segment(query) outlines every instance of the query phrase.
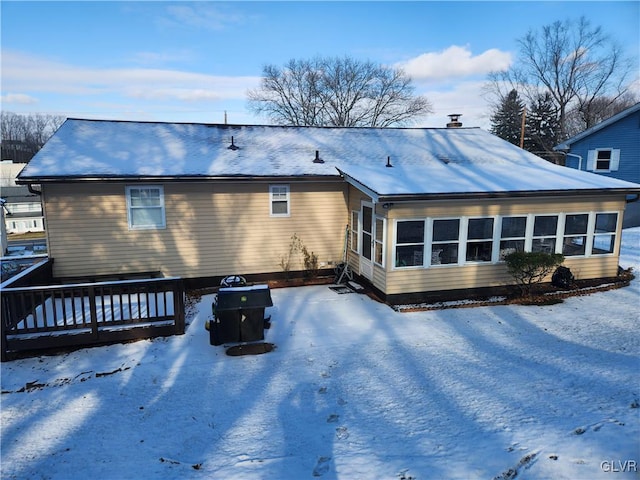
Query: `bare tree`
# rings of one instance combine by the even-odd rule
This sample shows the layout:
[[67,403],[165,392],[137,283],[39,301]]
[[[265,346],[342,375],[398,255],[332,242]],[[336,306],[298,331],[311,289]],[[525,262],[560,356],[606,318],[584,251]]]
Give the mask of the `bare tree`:
[[500,98],[514,87],[525,96],[530,104],[541,94],[550,93],[558,113],[560,129],[560,141],[568,136],[568,118],[571,111],[583,112],[584,129],[591,126],[595,108],[605,108],[625,94],[628,89],[627,79],[631,71],[631,63],[622,54],[621,48],[606,35],[600,27],[593,27],[584,16],[576,21],[557,21],[544,27],[539,31],[530,30],[525,36],[518,40],[519,56],[516,62],[508,71],[490,73],[489,90]]
[[383,127],[408,124],[416,118],[432,112],[431,103],[423,96],[416,96],[410,78],[401,70],[351,58],[319,57],[310,60],[291,60],[282,68],[270,64],[263,68],[262,86],[248,92],[249,108],[258,114],[265,115],[276,124],[308,126],[362,126]]
[[2,111],[0,114],[0,129],[2,149],[2,160],[9,159],[15,162],[28,162],[37,152],[64,121],[66,117],[41,114],[33,114],[25,115]]

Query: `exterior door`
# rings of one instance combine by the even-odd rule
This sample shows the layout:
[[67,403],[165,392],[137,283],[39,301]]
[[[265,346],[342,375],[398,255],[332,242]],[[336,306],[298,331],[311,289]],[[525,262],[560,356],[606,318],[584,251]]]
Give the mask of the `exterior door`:
[[361,214],[360,257],[360,274],[371,280],[373,276],[373,265],[372,261],[373,241],[373,205],[370,203],[362,202],[361,207]]

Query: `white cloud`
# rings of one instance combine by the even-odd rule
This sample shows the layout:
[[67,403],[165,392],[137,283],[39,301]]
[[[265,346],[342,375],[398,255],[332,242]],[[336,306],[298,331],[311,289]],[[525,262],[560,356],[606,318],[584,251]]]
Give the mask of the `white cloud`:
[[491,107],[483,95],[485,85],[483,81],[462,81],[454,84],[448,89],[428,89],[419,92],[427,97],[433,105],[434,112],[417,126],[424,127],[445,127],[449,120],[448,114],[462,114],[460,119],[464,127],[478,127],[488,130],[490,126]]
[[33,104],[38,102],[37,99],[29,95],[18,93],[13,93],[9,92],[10,93],[0,96],[0,101],[4,104]]
[[168,69],[132,68],[106,69],[82,67],[4,50],[3,54],[2,90],[47,93],[74,96],[91,96],[110,95],[123,97],[148,99],[159,98],[183,101],[207,101],[223,99],[245,99],[247,89],[257,87],[260,82],[260,77],[241,76],[237,77],[219,76]]
[[243,23],[246,17],[227,8],[223,9],[221,4],[213,4],[206,2],[194,2],[196,3],[171,5],[166,8],[166,11],[169,16],[162,19],[165,24],[173,26],[184,26],[209,30],[222,30],[230,26]]
[[501,51],[497,49],[490,49],[474,57],[468,46],[461,46],[453,45],[439,52],[422,54],[407,61],[396,64],[396,67],[401,67],[414,81],[434,81],[479,75],[485,75],[492,71],[503,70],[509,67],[512,59],[510,53]]

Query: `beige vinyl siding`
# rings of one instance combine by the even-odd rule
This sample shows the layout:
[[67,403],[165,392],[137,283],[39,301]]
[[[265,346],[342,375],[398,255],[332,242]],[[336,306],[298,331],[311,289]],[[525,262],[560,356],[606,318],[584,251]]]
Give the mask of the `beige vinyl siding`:
[[[447,218],[520,215],[600,212],[618,212],[621,217],[625,204],[624,196],[604,196],[597,197],[576,197],[521,199],[493,199],[465,201],[461,200],[439,201],[409,204],[396,204],[388,210],[387,261],[388,268],[384,293],[391,294],[498,286],[513,284],[504,264],[470,264],[462,266],[452,265],[421,268],[394,269],[390,268],[394,253],[393,251],[394,219],[437,218]],[[578,279],[582,279],[615,276],[617,272],[619,247],[622,219],[619,217],[615,253],[611,255],[596,256],[587,258],[571,257],[564,261]]]
[[[348,221],[345,196],[346,186],[339,182],[290,182],[290,217],[270,217],[269,182],[206,182],[200,183],[163,183],[166,218],[166,229],[130,230],[128,226],[125,190],[126,183],[44,185],[44,196],[48,225],[49,254],[54,260],[54,274],[58,277],[74,277],[154,271],[160,271],[167,275],[191,278],[236,274],[281,272],[280,261],[288,250],[291,236],[296,232],[308,249],[316,254],[320,263],[328,267],[342,259],[344,227]],[[292,264],[292,270],[302,269],[302,262]]]

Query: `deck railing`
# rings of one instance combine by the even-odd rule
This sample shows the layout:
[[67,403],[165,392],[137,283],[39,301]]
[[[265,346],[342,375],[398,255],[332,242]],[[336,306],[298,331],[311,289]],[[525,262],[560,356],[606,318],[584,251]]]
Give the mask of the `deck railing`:
[[11,353],[20,351],[73,346],[81,346],[185,333],[184,288],[182,279],[174,277],[121,281],[3,288],[1,294],[1,346],[2,361],[9,359]]

